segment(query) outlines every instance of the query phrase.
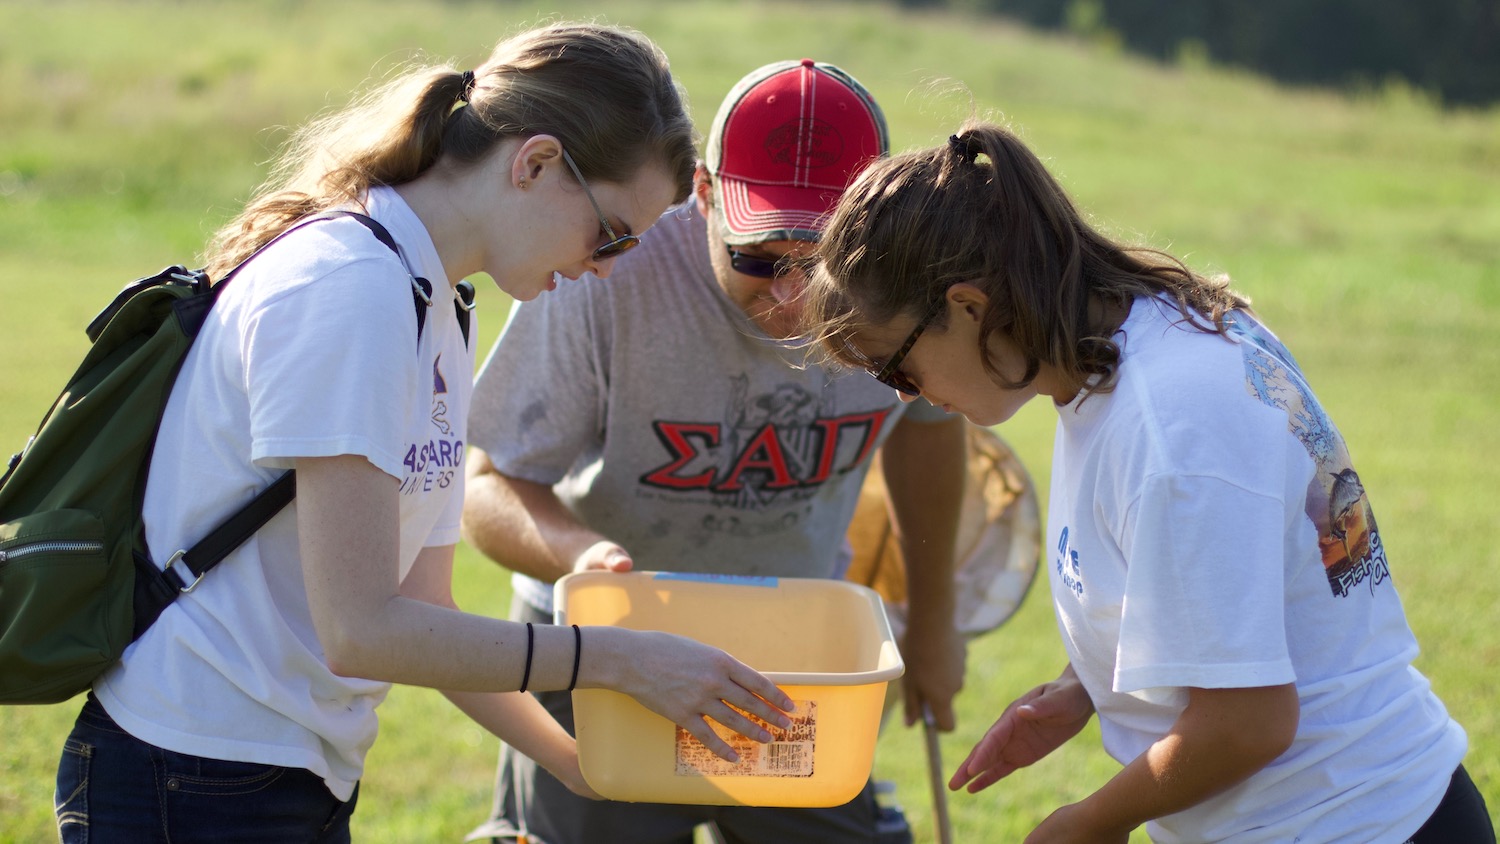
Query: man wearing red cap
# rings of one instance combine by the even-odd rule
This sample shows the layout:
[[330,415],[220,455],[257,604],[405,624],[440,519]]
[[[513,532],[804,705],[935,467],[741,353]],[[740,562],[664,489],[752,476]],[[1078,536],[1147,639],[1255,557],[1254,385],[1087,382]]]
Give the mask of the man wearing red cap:
[[[908,572],[908,621],[903,643],[907,724],[927,705],[941,730],[953,728],[952,700],[962,683],[964,649],[953,627],[952,557],[964,470],[964,423],[921,402],[903,405],[895,391],[865,376],[808,367],[785,340],[797,325],[791,303],[828,211],[865,164],[889,151],[885,117],[867,91],[840,68],[806,59],[766,65],[741,80],[718,110],[693,198],[662,216],[642,244],[596,277],[588,275],[530,303],[518,304],[478,377],[473,402],[464,532],[470,543],[514,572],[513,619],[551,622],[551,583],[570,571],[592,569],[672,571],[775,577],[841,577],[850,559],[845,537],[866,472],[878,449]],[[469,837],[550,844],[691,844],[695,826],[712,821],[729,841],[762,844],[911,841],[903,820],[879,810],[870,787],[846,806],[823,810],[601,803],[576,796],[529,760],[507,748],[502,751],[493,817]],[[564,692],[537,695],[571,731],[571,700]]]

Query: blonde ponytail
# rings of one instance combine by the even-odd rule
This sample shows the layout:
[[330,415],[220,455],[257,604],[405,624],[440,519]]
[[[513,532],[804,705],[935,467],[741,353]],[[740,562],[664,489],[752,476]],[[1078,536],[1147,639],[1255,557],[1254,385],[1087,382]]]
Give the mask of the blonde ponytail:
[[367,94],[343,110],[312,121],[293,134],[270,174],[243,211],[213,236],[207,261],[210,278],[218,278],[301,217],[336,207],[358,206],[371,187],[400,185],[417,178],[442,158],[461,168],[474,165],[506,138],[550,134],[560,138],[588,180],[627,182],[646,162],[658,162],[677,180],[679,201],[688,195],[696,159],[694,130],[681,90],[671,77],[665,54],[645,36],[628,29],[588,24],[560,23],[524,32],[499,43],[488,60],[470,74],[447,66],[415,69]]

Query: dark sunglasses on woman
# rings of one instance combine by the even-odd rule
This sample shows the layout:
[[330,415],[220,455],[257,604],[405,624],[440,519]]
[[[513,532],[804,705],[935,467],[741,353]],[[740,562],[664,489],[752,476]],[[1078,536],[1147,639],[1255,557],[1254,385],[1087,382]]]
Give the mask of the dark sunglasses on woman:
[[604,231],[609,240],[594,250],[591,256],[593,260],[600,261],[615,257],[639,245],[640,237],[629,233],[617,236],[596,200],[581,172],[567,151],[563,150],[561,155],[584,190],[589,201],[593,207]]

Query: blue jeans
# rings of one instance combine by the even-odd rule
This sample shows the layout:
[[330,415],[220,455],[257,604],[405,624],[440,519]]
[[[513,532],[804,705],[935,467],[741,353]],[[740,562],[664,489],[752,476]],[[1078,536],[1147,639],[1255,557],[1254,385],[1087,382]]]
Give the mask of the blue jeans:
[[161,842],[306,842],[320,844],[347,844],[350,840],[349,824],[358,791],[347,801],[336,800],[319,776],[300,768],[210,759],[165,750],[134,738],[119,727],[90,693],[64,746],[58,769],[54,802],[62,844]]

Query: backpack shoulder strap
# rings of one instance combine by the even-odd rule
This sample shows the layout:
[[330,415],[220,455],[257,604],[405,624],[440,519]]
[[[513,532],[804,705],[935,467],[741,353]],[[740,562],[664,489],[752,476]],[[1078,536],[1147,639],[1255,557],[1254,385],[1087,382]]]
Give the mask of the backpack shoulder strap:
[[[295,496],[295,471],[287,471],[240,510],[227,519],[188,550],[176,552],[165,564],[161,574],[181,593],[190,592],[208,571],[217,565],[289,504]],[[179,562],[189,571],[186,575],[174,569]]]
[[460,280],[456,286],[455,309],[458,322],[467,348],[470,341],[470,330],[471,312],[478,306],[475,302],[475,289],[471,283],[466,280]]
[[[295,496],[295,471],[288,471],[189,549],[176,552],[167,562],[161,573],[178,592],[190,592],[202,577],[281,511]],[[337,210],[320,213],[299,221],[262,246],[228,272],[217,284],[226,284],[248,261],[291,232],[315,222],[348,217],[363,225],[383,244],[400,257],[396,242],[385,227],[369,216],[355,212]],[[419,344],[432,294],[432,285],[425,279],[412,275],[413,300],[417,318]],[[469,335],[469,312],[473,307],[473,286],[462,281],[456,303],[458,318],[466,343]],[[175,570],[178,562],[187,569],[187,575]]]
[[[303,218],[287,228],[261,246],[226,273],[222,279],[215,283],[215,288],[226,284],[248,263],[275,243],[297,230],[314,223],[348,217],[361,224],[399,259],[401,254],[396,242],[387,229],[377,221],[365,214],[344,210],[330,210]],[[431,283],[414,275],[408,270],[412,288],[414,305],[417,321],[417,336],[419,344],[425,325],[427,311],[431,304]]]
[[[292,231],[305,225],[321,221],[347,217],[352,219],[364,226],[383,244],[404,261],[395,240],[382,224],[365,214],[344,210],[332,210],[305,218],[283,232],[245,260],[252,258],[262,250]],[[475,289],[468,281],[459,281],[455,298],[455,314],[467,347],[470,339],[470,313],[475,307]],[[432,304],[433,286],[427,279],[412,274],[408,270],[412,283],[414,305],[417,317],[419,343],[424,329],[427,313]],[[226,283],[246,262],[242,262],[224,277]]]

